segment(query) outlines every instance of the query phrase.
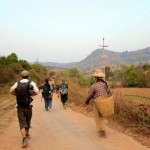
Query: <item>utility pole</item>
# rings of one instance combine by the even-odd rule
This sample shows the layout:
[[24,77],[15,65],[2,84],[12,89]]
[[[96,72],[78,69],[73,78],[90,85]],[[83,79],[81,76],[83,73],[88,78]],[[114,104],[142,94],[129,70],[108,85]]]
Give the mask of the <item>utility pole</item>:
[[101,45],[99,46],[103,48],[103,49],[101,57],[102,59],[102,61],[103,71],[105,75],[105,61],[107,56],[106,56],[104,48],[107,47],[109,47],[105,45],[104,42],[105,39],[103,37],[103,45]]

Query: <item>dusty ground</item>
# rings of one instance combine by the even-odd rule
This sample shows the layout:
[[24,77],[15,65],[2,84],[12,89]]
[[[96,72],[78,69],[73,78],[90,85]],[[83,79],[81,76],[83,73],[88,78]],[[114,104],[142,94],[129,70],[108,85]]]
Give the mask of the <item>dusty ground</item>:
[[[120,133],[110,128],[106,127],[107,133],[107,138],[104,139],[99,137],[96,130],[94,120],[79,113],[73,111],[69,108],[65,110],[63,109],[59,99],[55,95],[53,101],[53,108],[51,112],[45,112],[43,102],[41,102],[41,98],[39,94],[34,100],[33,114],[31,134],[32,138],[29,142],[29,146],[25,149],[32,150],[49,150],[47,149],[56,150],[146,150],[150,149],[145,147],[141,145],[132,138],[126,135]],[[0,134],[0,150],[21,150],[21,136],[19,130],[18,121],[16,116],[15,119],[11,122],[9,126],[4,129],[3,133]]]

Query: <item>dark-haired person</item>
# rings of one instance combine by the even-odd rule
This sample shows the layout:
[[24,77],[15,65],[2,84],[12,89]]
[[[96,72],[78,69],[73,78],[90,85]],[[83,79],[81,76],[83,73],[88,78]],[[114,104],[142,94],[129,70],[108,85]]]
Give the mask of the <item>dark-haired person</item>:
[[[92,85],[91,86],[87,96],[85,104],[86,103],[88,105],[90,101],[90,100],[94,99],[93,100],[101,96],[106,95],[109,93],[111,93],[110,89],[108,88],[107,84],[104,80],[105,75],[102,71],[101,69],[97,69],[93,75],[91,75],[95,77],[95,83]],[[106,133],[105,128],[104,120],[103,116],[99,113],[99,111],[93,102],[94,119],[95,117],[96,126],[100,136],[102,137],[106,137]]]
[[62,104],[64,109],[66,109],[68,98],[68,84],[64,81],[66,80],[62,80],[62,82],[59,87],[60,96]]
[[[14,95],[16,95],[17,105],[17,111],[18,117],[20,128],[20,129],[22,136],[22,146],[25,147],[28,145],[28,140],[30,136],[29,134],[30,124],[31,126],[32,110],[32,106],[31,104],[32,100],[31,96],[34,96],[38,94],[39,92],[39,90],[35,83],[32,81],[28,80],[29,74],[29,72],[25,70],[21,72],[22,79],[20,81],[15,83],[10,89],[10,93]],[[31,93],[32,91],[32,95]],[[33,89],[30,89],[31,88]]]
[[50,84],[48,77],[47,79],[46,77],[45,82],[40,88],[42,91],[42,96],[44,99],[45,105],[45,109],[46,111],[50,111],[52,107],[52,102],[53,92],[53,88],[51,84],[51,82]]

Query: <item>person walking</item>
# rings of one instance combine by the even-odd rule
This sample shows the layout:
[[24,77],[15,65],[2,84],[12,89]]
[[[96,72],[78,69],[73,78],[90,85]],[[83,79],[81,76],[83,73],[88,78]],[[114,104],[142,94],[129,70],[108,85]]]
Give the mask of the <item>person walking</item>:
[[[101,69],[97,69],[93,75],[91,75],[95,77],[95,81],[97,81],[93,84],[92,84],[88,93],[88,95],[86,99],[85,103],[88,105],[91,100],[93,99],[93,100],[104,95],[111,94],[111,90],[108,88],[107,84],[108,83],[104,81],[105,75],[102,71]],[[101,137],[106,137],[106,133],[105,129],[104,118],[99,112],[98,108],[96,106],[94,102],[93,105],[94,118],[95,118],[96,125],[98,132]]]
[[47,77],[45,80],[45,84],[41,87],[42,91],[42,96],[44,99],[45,105],[45,109],[46,111],[50,111],[52,108],[52,102],[53,92],[53,88],[51,84],[50,85],[49,80]]
[[59,87],[60,96],[62,104],[64,109],[66,109],[68,98],[68,84],[64,81],[66,80],[62,80],[62,82]]
[[16,103],[18,117],[20,128],[20,129],[22,136],[22,145],[23,147],[27,147],[28,143],[28,139],[30,138],[29,130],[31,126],[32,110],[32,105],[31,103],[33,99],[30,97],[37,95],[39,92],[39,90],[35,83],[32,81],[28,80],[29,74],[29,72],[25,70],[21,72],[22,80],[19,81],[14,84],[10,89],[10,93],[17,96],[16,97],[17,105]]

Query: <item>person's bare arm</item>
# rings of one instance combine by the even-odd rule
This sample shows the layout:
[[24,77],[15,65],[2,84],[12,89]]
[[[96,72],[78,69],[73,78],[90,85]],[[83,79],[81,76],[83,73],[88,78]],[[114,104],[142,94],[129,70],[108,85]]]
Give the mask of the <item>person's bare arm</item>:
[[10,93],[14,95],[16,95],[15,91],[12,89],[10,89]]

